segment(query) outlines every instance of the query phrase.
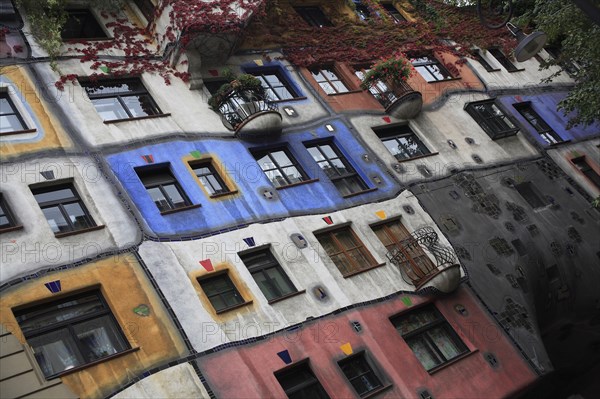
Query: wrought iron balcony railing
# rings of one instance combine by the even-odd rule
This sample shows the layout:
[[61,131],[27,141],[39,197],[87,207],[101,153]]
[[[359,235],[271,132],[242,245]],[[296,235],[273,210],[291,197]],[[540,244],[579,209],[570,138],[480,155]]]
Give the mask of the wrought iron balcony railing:
[[220,113],[223,124],[231,130],[237,131],[240,126],[250,119],[261,113],[268,112],[278,112],[278,107],[268,99],[268,97],[258,90],[245,89],[243,90],[234,90],[224,97],[218,109]]
[[437,234],[432,227],[423,227],[413,232],[410,236],[398,243],[397,247],[392,250],[386,255],[392,264],[398,266],[404,280],[408,283],[413,285],[418,289],[448,268],[457,264],[457,258],[454,252],[451,248],[439,244]]

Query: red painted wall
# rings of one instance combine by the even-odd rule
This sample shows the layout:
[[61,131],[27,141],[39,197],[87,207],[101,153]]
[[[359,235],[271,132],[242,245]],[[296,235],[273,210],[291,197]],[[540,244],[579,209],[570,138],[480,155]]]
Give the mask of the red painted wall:
[[[355,353],[364,349],[382,372],[384,377],[394,387],[376,396],[389,398],[406,397],[417,397],[417,389],[425,386],[435,398],[500,398],[510,396],[532,383],[537,377],[525,361],[479,304],[470,291],[461,287],[455,293],[438,299],[433,302],[470,350],[469,355],[431,374],[426,371],[389,320],[390,317],[428,302],[427,298],[411,296],[412,306],[407,308],[399,298],[349,311],[305,324],[303,328],[292,332],[278,334],[253,344],[227,349],[201,358],[200,368],[217,396],[227,398],[245,398],[286,397],[273,373],[286,366],[276,353],[286,349],[290,352],[293,363],[309,357],[311,368],[331,397],[358,397],[337,365],[337,361],[346,357],[340,348],[343,343],[350,342]],[[495,370],[482,358],[485,351],[494,353],[500,366]],[[461,303],[468,311],[468,316],[463,316],[454,310],[454,305]],[[363,327],[362,332],[356,333],[351,326],[350,321],[359,321]]]

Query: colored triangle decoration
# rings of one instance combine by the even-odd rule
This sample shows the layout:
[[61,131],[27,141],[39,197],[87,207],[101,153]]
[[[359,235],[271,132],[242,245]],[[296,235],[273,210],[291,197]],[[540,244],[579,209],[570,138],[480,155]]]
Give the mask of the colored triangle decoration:
[[153,155],[142,155],[142,159],[147,163],[154,163],[154,160]]
[[277,353],[277,354],[282,360],[285,364],[289,364],[292,363],[291,357],[289,352],[288,350],[284,350]]
[[47,180],[54,180],[55,178],[54,171],[50,170],[46,171],[41,171],[40,174]]
[[322,218],[325,222],[326,224],[330,225],[334,224],[333,223],[332,217],[328,216]]
[[201,155],[200,151],[194,150],[196,151],[192,151],[191,150],[190,155],[196,159],[198,159],[202,156]]
[[256,59],[255,58],[254,63],[259,66],[263,66],[264,64],[263,65],[263,60],[261,59]]
[[61,284],[60,280],[54,280],[56,281],[49,282],[44,284],[49,291],[54,294],[55,293],[61,292],[62,288],[61,289]]
[[412,306],[412,301],[410,297],[404,296],[406,297],[402,297],[401,300],[405,306]]
[[256,245],[255,242],[254,237],[246,237],[248,238],[244,238],[243,240],[248,246],[253,247]]
[[353,350],[351,345],[350,343],[346,343],[342,345],[341,344],[340,348],[343,352],[343,353],[347,355],[347,356],[353,354]]
[[381,118],[387,123],[391,123],[391,118],[389,116],[385,116]]
[[214,267],[211,260],[210,259],[200,260],[199,262],[207,272],[211,272],[214,271]]
[[385,212],[386,211],[380,210],[376,212],[375,211],[375,215],[381,219],[382,220],[386,219],[387,217],[387,216]]

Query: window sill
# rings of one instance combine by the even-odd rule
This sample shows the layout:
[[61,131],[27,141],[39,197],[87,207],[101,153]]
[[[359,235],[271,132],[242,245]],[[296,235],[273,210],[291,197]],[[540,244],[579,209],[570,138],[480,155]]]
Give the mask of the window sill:
[[231,195],[234,195],[238,193],[238,190],[233,190],[227,192],[216,194],[209,196],[209,198],[214,199],[216,199],[224,197]]
[[363,399],[368,399],[373,397],[379,394],[380,393],[385,391],[393,387],[393,384],[388,384],[378,388],[377,388],[363,396],[360,397]]
[[252,304],[254,302],[251,300],[232,306],[216,311],[217,316],[218,315],[233,310]]
[[388,264],[384,262],[379,264],[378,264],[358,271],[343,275],[341,275],[345,278],[353,277],[353,276],[372,270],[386,265]]
[[427,371],[429,374],[433,374],[450,366],[459,361],[472,355],[476,353],[478,353],[478,349],[474,349],[473,351],[465,353],[454,358],[443,364],[432,369]]
[[357,90],[351,90],[346,92],[338,93],[327,94],[327,96],[339,96],[349,94],[364,93],[365,91],[361,89]]
[[341,197],[344,198],[349,198],[366,193],[372,192],[377,190],[378,188],[374,187],[376,188],[372,188],[355,193],[349,194]]
[[556,143],[546,144],[549,148],[553,148],[558,147],[564,144],[569,143],[572,141],[570,140],[564,140]]
[[104,229],[107,226],[103,225],[98,225],[100,226],[95,226],[87,228],[72,231],[61,233],[55,233],[55,237],[57,238],[61,238],[74,235],[81,234],[88,232]]
[[462,78],[460,77],[454,77],[456,78],[445,79],[443,80],[429,81],[426,83],[433,84],[446,82],[453,81],[462,80]]
[[12,226],[3,228],[0,229],[0,234],[14,231],[21,230],[24,228],[23,225],[14,225],[16,226]]
[[139,351],[142,348],[138,347],[134,347],[118,353],[101,358],[81,366],[75,367],[71,369],[65,370],[59,373],[45,378],[48,380],[60,377],[77,372],[81,371],[85,369],[111,360],[131,353]]
[[487,69],[485,70],[489,73],[502,71],[500,70],[502,69],[497,68],[499,69],[493,69],[487,70]]
[[303,290],[297,291],[280,297],[272,300],[268,301],[268,304],[272,305],[273,304],[284,300],[289,298],[303,294],[307,291],[305,289]]
[[439,154],[439,152],[433,152],[435,153],[431,153],[423,155],[417,156],[410,158],[401,160],[397,160],[397,163],[401,163],[411,161],[429,157],[434,156]]
[[525,71],[525,68],[520,68],[522,69],[518,69],[510,71],[507,70],[507,72],[512,73],[518,72]]
[[171,113],[162,113],[160,114],[143,116],[139,117],[128,118],[109,120],[103,121],[104,124],[111,124],[130,121],[135,121],[140,120],[151,119],[167,117],[171,116]]
[[311,179],[295,183],[284,186],[276,187],[276,190],[281,190],[298,186],[315,182],[319,181],[318,177],[314,179]]
[[305,100],[308,98],[304,96],[300,97],[295,97],[290,99],[280,100],[275,100],[270,102],[274,103],[278,103],[276,104],[283,103],[298,101]]
[[1,136],[18,135],[30,133],[33,133],[37,131],[37,129],[26,129],[24,130],[19,130],[15,131],[5,132],[0,133],[0,137]]
[[98,37],[94,38],[79,38],[61,39],[64,45],[65,44],[86,44],[83,42],[97,42],[108,41],[112,41],[115,39],[112,37]]
[[186,206],[173,209],[160,212],[161,215],[167,215],[175,213],[182,212],[187,210],[194,209],[201,207],[201,204],[194,204],[192,205],[188,205]]

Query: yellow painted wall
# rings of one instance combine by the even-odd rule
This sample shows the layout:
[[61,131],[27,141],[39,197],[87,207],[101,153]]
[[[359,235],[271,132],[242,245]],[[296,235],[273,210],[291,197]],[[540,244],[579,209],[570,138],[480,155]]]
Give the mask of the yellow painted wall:
[[[25,66],[7,66],[0,69],[0,73],[5,77],[9,79],[18,91],[16,94],[23,103],[27,103],[33,111],[43,130],[44,135],[40,140],[22,143],[13,143],[8,139],[13,137],[18,140],[19,135],[9,136],[4,136],[0,144],[0,157],[6,158],[8,156],[55,148],[66,147],[72,146],[72,142],[62,128],[58,120],[46,111],[48,106],[46,100],[42,96],[41,91],[42,89],[35,85],[30,75]],[[60,95],[59,101],[64,101],[65,97],[69,95],[68,91],[62,92],[58,92],[53,86],[49,85],[46,97],[51,98],[56,95]],[[36,126],[27,126],[30,128],[36,128]]]
[[[53,273],[13,288],[4,293],[0,302],[0,321],[24,343],[24,339],[11,309],[16,307],[65,295],[76,291],[99,286],[102,293],[131,347],[139,350],[63,376],[61,379],[73,392],[81,397],[102,397],[112,392],[132,377],[139,375],[145,370],[179,358],[187,353],[183,342],[147,278],[135,258],[127,254],[89,264],[75,269]],[[57,279],[61,280],[62,292],[58,294],[52,294],[43,284]],[[150,306],[150,315],[145,317],[134,314],[133,309],[142,303]]]

